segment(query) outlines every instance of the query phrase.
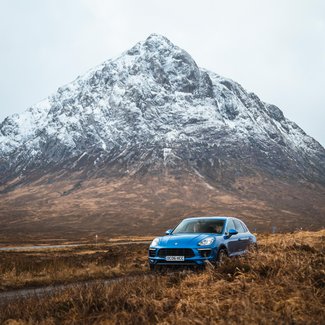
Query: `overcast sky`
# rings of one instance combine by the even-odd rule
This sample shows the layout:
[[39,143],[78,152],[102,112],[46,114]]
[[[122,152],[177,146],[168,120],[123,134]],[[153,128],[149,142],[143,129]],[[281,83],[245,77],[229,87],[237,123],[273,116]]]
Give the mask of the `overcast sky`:
[[115,57],[152,33],[162,34],[191,54],[198,65],[239,82],[246,89],[254,92],[263,100],[279,106],[287,117],[295,122],[324,146],[325,138],[325,0],[318,0],[248,0],[203,0],[199,1],[177,0],[0,0],[0,37],[1,41],[0,62],[0,122],[8,115],[20,112],[54,92],[59,87],[71,81],[91,68],[110,58]]

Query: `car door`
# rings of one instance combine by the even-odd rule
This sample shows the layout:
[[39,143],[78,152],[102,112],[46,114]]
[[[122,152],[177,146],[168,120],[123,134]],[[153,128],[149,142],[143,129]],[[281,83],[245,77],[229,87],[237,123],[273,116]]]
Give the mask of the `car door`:
[[244,251],[248,248],[249,242],[250,244],[248,230],[246,231],[247,228],[242,224],[240,220],[236,219],[233,219],[235,227],[235,228],[238,232],[238,235],[237,251],[240,253]]
[[[237,253],[239,248],[238,245],[238,234],[236,235],[232,235],[232,236],[227,238],[226,241],[228,253],[229,256],[233,255]],[[228,221],[226,227],[225,236],[228,236],[230,228],[231,229],[235,229],[235,227],[234,223],[232,219],[228,219]]]

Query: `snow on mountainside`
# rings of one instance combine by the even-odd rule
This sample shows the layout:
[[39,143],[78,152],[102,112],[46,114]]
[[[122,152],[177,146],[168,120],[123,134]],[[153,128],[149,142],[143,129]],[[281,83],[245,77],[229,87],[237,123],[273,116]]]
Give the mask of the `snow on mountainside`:
[[[102,168],[113,162],[126,163],[126,172],[142,160],[146,160],[147,166],[185,163],[200,173],[204,170],[210,176],[216,175],[215,169],[221,169],[223,165],[232,160],[249,168],[255,167],[273,174],[295,174],[302,178],[325,184],[325,151],[323,147],[292,122],[285,118],[278,107],[263,102],[253,93],[248,93],[236,82],[199,67],[187,52],[174,45],[165,37],[154,34],[113,60],[108,60],[69,84],[59,88],[56,93],[20,114],[8,117],[0,124],[0,177],[2,184],[16,176],[28,175],[30,170],[44,170],[59,165],[70,169],[84,161],[93,168]],[[235,162],[233,169],[245,174],[247,170],[238,167]]]

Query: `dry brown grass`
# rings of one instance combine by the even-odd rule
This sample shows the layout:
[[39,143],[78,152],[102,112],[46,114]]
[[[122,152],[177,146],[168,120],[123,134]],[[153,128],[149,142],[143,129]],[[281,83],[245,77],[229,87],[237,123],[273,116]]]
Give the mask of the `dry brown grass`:
[[42,298],[31,298],[13,302],[0,308],[0,322],[7,324],[52,324],[323,324],[325,317],[325,255],[324,248],[325,230],[317,232],[304,232],[282,235],[269,235],[259,236],[260,249],[258,254],[253,253],[241,258],[233,259],[218,269],[208,269],[202,272],[184,272],[176,271],[133,277],[108,284],[98,283],[89,287],[77,286],[53,296]]
[[4,290],[63,283],[68,283],[93,279],[103,279],[146,271],[146,253],[147,244],[131,244],[108,247],[107,246],[91,247],[83,246],[70,249],[55,249],[42,251],[22,252],[0,252],[0,291]]

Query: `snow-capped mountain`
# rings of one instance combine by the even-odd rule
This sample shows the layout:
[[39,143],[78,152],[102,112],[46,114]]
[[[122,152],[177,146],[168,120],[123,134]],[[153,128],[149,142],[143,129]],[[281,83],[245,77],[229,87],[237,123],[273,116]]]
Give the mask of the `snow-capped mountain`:
[[163,174],[167,170],[175,174],[188,172],[196,175],[212,187],[223,186],[229,190],[242,177],[254,177],[262,175],[292,182],[308,182],[325,186],[325,149],[293,122],[287,119],[278,107],[264,102],[234,81],[199,67],[187,52],[176,46],[163,36],[152,34],[145,41],[140,42],[117,58],[105,62],[69,84],[59,88],[57,92],[20,114],[8,117],[0,124],[0,182],[5,193],[22,184],[27,184],[31,176],[34,181],[57,171],[83,172],[82,180],[94,177],[132,177]]

